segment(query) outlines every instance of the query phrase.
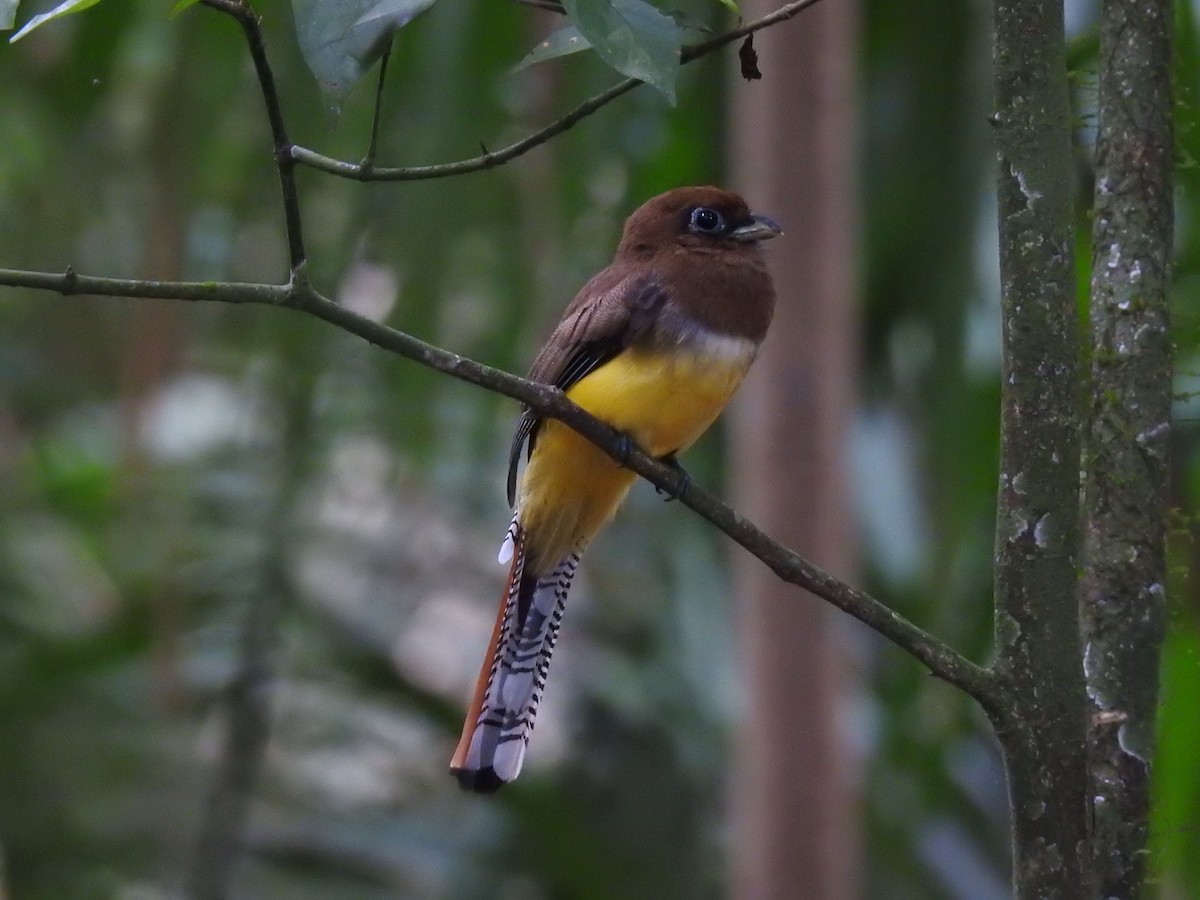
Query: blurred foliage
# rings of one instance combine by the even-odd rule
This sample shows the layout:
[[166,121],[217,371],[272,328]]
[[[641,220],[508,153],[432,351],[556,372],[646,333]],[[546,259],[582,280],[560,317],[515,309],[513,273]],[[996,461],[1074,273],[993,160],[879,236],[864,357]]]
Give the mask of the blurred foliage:
[[[723,545],[707,527],[644,488],[588,556],[526,777],[489,802],[462,795],[444,773],[500,582],[492,559],[507,521],[502,484],[513,405],[401,361],[288,311],[44,296],[4,290],[0,316],[0,853],[8,895],[23,898],[167,896],[188,868],[220,756],[246,608],[273,603],[271,736],[234,882],[239,897],[704,897],[724,894],[728,736],[738,703]],[[862,48],[863,393],[853,451],[868,588],[981,661],[988,654],[999,363],[986,7],[943,0],[907,7],[873,0],[865,5]],[[267,130],[241,35],[231,21],[197,6],[170,20],[163,2],[128,0],[62,19],[0,53],[0,266],[146,277],[283,280],[287,265]],[[721,180],[725,84],[737,62],[725,53],[682,69],[676,107],[643,88],[513,164],[460,179],[369,186],[298,171],[316,285],[356,309],[464,354],[520,372],[566,299],[610,257],[623,215],[641,199],[675,184]],[[860,628],[865,687],[853,713],[864,761],[866,895],[890,900],[1004,897],[1007,844],[1002,768],[980,713]],[[612,73],[589,53],[506,74],[559,20],[512,3],[438,4],[398,34],[389,67],[379,161],[418,165],[464,158],[521,136],[610,82]],[[1161,897],[1184,897],[1200,879],[1200,781],[1192,700],[1200,689],[1194,514],[1200,495],[1196,393],[1200,371],[1200,203],[1195,122],[1200,60],[1191,7],[1179,6],[1178,501],[1153,863]],[[364,155],[373,99],[369,76],[349,96],[335,126],[299,51],[287,2],[258,2],[293,140],[349,161]],[[1088,38],[1092,5],[1072,5],[1082,210],[1086,203],[1095,41]],[[689,453],[688,468],[701,483],[720,484],[719,435]],[[717,22],[716,4],[694,2],[689,15]]]

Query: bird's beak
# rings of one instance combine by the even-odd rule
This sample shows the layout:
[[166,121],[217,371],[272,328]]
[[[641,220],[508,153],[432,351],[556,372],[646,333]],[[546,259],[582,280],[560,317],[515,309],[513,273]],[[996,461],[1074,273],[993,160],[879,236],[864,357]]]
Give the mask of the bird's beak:
[[782,228],[770,218],[760,215],[752,215],[750,222],[735,229],[729,233],[729,237],[738,242],[752,242],[769,239],[782,234]]

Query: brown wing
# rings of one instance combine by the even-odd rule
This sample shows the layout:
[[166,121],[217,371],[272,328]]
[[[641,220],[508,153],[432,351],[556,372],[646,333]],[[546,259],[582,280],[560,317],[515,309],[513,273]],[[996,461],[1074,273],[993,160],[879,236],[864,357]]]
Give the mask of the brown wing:
[[[614,266],[602,271],[584,286],[534,360],[528,375],[531,380],[553,385],[565,391],[651,331],[667,297],[667,291],[653,274],[630,272],[627,268]],[[517,474],[522,448],[527,443],[531,454],[541,418],[527,406],[522,413],[512,445],[507,482],[507,493],[510,506],[515,503]]]

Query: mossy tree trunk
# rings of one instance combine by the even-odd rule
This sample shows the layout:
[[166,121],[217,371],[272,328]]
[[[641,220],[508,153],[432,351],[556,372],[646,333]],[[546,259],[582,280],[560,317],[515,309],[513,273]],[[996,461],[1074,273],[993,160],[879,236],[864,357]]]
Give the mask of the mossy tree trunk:
[[1062,4],[1053,0],[998,0],[994,6],[995,130],[997,149],[1003,344],[1000,477],[996,539],[996,673],[1000,680],[999,701],[988,709],[1006,758],[1012,819],[1015,896],[1022,898],[1088,898],[1086,708],[1078,609],[1080,414],[1081,350],[1075,300],[1074,237],[1074,182]]
[[[1171,368],[1167,292],[1172,241],[1170,44],[1172,12],[1166,1],[1106,0],[1102,9],[1091,300],[1092,371],[1084,398],[1072,252],[1074,179],[1061,3],[1032,0],[999,0],[995,6],[996,115],[1004,351],[1001,467],[996,551],[996,672],[1002,679],[1001,701],[989,710],[1006,755],[1013,821],[1015,895],[1019,898],[1136,897],[1141,889],[1149,807],[1148,764],[1152,751],[1163,618]],[[1087,494],[1079,505],[1080,435],[1086,430],[1088,443],[1082,463]],[[1091,410],[1085,429],[1080,412]]]
[[1165,548],[1169,474],[1168,449],[1172,382],[1168,298],[1173,229],[1171,55],[1172,5],[1164,0],[1106,0],[1102,7],[1091,297],[1092,380],[1086,470],[1083,601],[1082,608],[1087,688],[1090,700],[1089,749],[1093,811],[1093,863],[1101,897],[1136,898],[1142,886],[1149,813],[1149,762],[1153,753],[1160,653],[1164,629]]

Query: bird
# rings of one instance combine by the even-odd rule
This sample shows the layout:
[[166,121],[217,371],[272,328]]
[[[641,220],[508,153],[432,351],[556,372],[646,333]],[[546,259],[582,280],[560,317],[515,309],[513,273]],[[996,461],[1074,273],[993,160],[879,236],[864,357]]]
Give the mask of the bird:
[[[528,379],[558,387],[578,406],[613,427],[644,451],[677,467],[676,456],[693,444],[725,408],[752,363],[772,319],[776,295],[760,243],[783,233],[771,218],[753,213],[740,195],[711,185],[674,188],[645,202],[627,218],[613,262],[584,285],[534,359]],[[463,789],[487,795],[515,779],[522,767],[570,588],[584,549],[615,513],[637,476],[559,420],[543,418],[526,406],[520,415],[511,449],[507,485],[508,501],[515,510],[498,557],[509,569],[493,631],[450,769]],[[522,451],[527,459],[518,485]]]

